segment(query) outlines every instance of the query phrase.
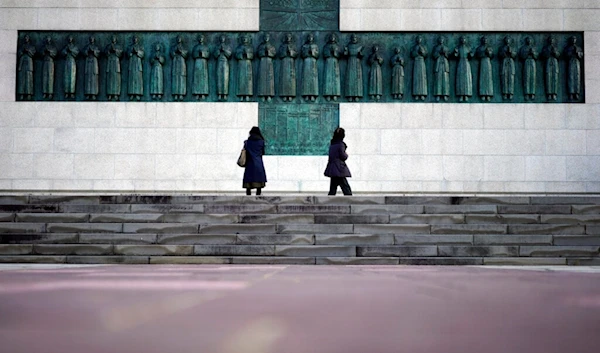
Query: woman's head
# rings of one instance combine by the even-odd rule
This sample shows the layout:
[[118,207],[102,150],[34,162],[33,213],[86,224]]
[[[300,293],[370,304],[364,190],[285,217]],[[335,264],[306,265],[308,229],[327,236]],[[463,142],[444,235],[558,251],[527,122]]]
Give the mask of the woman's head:
[[253,126],[249,132],[250,135],[254,135],[258,136],[262,139],[264,139],[264,138],[259,127],[257,126]]
[[334,131],[332,140],[343,140],[345,137],[345,131],[343,128],[339,127]]

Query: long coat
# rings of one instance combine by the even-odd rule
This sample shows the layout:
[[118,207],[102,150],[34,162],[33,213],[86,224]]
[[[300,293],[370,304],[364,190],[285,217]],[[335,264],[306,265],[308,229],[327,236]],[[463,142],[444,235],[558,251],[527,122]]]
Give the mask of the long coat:
[[344,142],[340,140],[332,140],[329,150],[329,158],[327,166],[324,175],[328,177],[351,177],[350,171],[345,162],[348,157],[347,153],[345,152],[346,146]]
[[246,165],[243,179],[243,183],[266,183],[267,181],[266,174],[262,158],[264,154],[265,144],[264,140],[252,135],[244,144],[246,152]]

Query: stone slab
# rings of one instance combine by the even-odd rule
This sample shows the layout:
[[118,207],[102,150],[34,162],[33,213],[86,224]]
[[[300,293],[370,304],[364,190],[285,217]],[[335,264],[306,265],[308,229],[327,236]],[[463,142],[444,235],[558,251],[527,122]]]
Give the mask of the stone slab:
[[516,196],[500,196],[496,197],[492,196],[487,197],[479,196],[477,197],[453,197],[452,200],[453,204],[468,205],[520,205],[518,204],[526,205],[530,203],[530,198],[523,196],[524,197]]
[[389,205],[350,205],[350,213],[353,214],[413,214],[420,214],[424,213],[424,206],[420,205]]
[[503,214],[571,214],[571,205],[498,205],[498,213]]
[[431,234],[507,234],[507,225],[494,225],[472,224],[467,224],[463,225],[431,225]]
[[242,235],[240,234],[236,236],[237,240],[235,243],[245,245],[311,245],[315,244],[315,239],[313,235],[303,234],[286,234],[264,235]]
[[158,244],[181,245],[232,245],[236,244],[237,236],[234,234],[220,234],[216,235],[206,234],[159,234],[156,241]]
[[239,216],[235,214],[209,214],[187,213],[181,213],[177,214],[173,213],[174,214],[166,214],[160,217],[160,221],[167,223],[187,223],[210,224],[220,224],[239,223]]
[[356,246],[346,246],[312,245],[307,246],[297,245],[288,246],[286,245],[275,245],[275,255],[280,256],[303,257],[351,257],[356,256]]
[[395,224],[438,224],[461,224],[465,223],[464,215],[454,214],[395,214],[390,216],[390,223]]
[[240,198],[241,203],[248,204],[261,204],[284,205],[295,205],[310,204],[314,204],[314,196],[267,196],[261,195],[263,196],[251,196],[249,197],[245,196]]
[[497,213],[497,205],[427,205],[423,208],[426,214],[452,214],[459,213],[466,214],[464,213],[477,214],[493,214]]
[[326,214],[349,214],[352,206],[342,205],[279,205],[277,208],[277,213],[283,214],[298,213]]
[[114,245],[114,253],[117,255],[152,256],[153,255],[167,256],[186,255],[193,255],[194,247],[190,245]]
[[593,224],[600,225],[600,216],[596,215],[577,215],[573,214],[571,215],[541,215],[541,223],[548,224]]
[[415,245],[471,245],[473,244],[473,235],[459,234],[454,234],[434,235],[430,234],[418,235],[403,235],[395,234],[394,239],[395,245],[402,245],[406,246]]
[[585,234],[590,235],[600,235],[600,226],[592,225],[587,225],[586,228]]
[[468,257],[472,256],[477,257],[500,256],[519,256],[519,246],[447,246],[438,246],[439,256],[452,257]]
[[438,255],[437,246],[357,246],[357,256],[362,257],[413,257],[436,256]]
[[33,253],[33,245],[21,244],[0,244],[0,255],[28,255]]
[[20,255],[16,256],[0,256],[0,263],[66,263],[66,256],[47,256],[25,255]]
[[25,205],[29,202],[29,197],[24,195],[3,195],[1,196],[0,197],[0,205]]
[[15,214],[13,213],[0,213],[0,222],[11,222],[15,221]]
[[430,234],[430,226],[426,224],[390,224],[386,225],[354,225],[354,233],[357,234]]
[[571,257],[566,259],[567,261],[567,265],[582,266],[600,266],[600,258],[575,258]]
[[304,224],[306,225],[298,224],[290,224],[288,225],[277,225],[277,233],[284,234],[315,234],[319,233],[334,234],[352,234],[354,229],[352,224]]
[[391,234],[317,234],[315,237],[315,244],[318,245],[394,245],[394,236]]
[[0,234],[5,233],[42,233],[46,231],[46,225],[37,223],[0,223]]
[[34,253],[42,255],[109,255],[113,254],[113,245],[107,244],[34,244]]
[[554,235],[581,234],[581,235],[585,234],[585,227],[580,225],[556,224],[549,225],[547,224],[541,224],[537,225],[508,225],[508,234],[540,234],[547,235],[549,234]]
[[540,219],[539,215],[533,214],[504,214],[482,215],[472,215],[468,214],[464,216],[467,224],[533,224],[540,223]]
[[51,234],[47,233],[24,233],[22,234],[14,233],[12,234],[0,234],[0,244],[43,244],[62,243],[60,244],[77,243],[79,240],[79,235],[75,233],[64,233],[66,234],[54,233]]
[[315,215],[314,220],[316,224],[390,224],[390,215]]
[[274,214],[252,215],[246,214],[239,216],[240,223],[248,223],[259,224],[263,223],[278,224],[315,224],[315,216],[311,214]]
[[119,223],[48,223],[46,227],[48,232],[53,233],[119,233],[123,232],[123,225]]
[[324,196],[314,196],[314,203],[318,205],[356,205],[360,204],[364,205],[369,204],[385,204],[385,197],[381,196]]
[[194,255],[209,256],[272,256],[276,255],[274,245],[194,245]]
[[531,204],[534,205],[600,205],[600,196],[558,196],[554,197],[531,197]]
[[83,233],[79,235],[79,243],[84,244],[152,244],[157,242],[157,234],[139,234],[117,233]]
[[42,223],[83,223],[88,222],[89,218],[89,214],[85,213],[43,213],[18,213],[16,216],[16,221],[19,222]]
[[276,225],[270,224],[226,224],[222,225],[201,225],[199,232],[201,234],[272,234],[276,233]]
[[572,208],[572,213],[575,214],[596,214],[596,215],[600,214],[600,205],[573,205]]
[[155,222],[161,222],[162,215],[158,214],[142,214],[120,213],[94,213],[90,215],[90,223],[141,223],[146,222],[150,223]]
[[574,245],[581,246],[600,246],[600,236],[576,236],[570,235],[572,236],[553,236],[553,245],[562,246],[570,246]]
[[479,257],[420,257],[399,257],[399,265],[454,265],[459,266],[470,265],[472,266],[483,265],[483,259]]
[[130,205],[132,213],[204,213],[205,209],[204,204],[133,204]]
[[149,256],[149,264],[231,264],[231,257],[202,256]]
[[450,197],[438,196],[440,197],[422,197],[400,196],[385,196],[385,204],[390,205],[448,205],[452,204],[452,198]]
[[59,212],[59,205],[33,205],[11,204],[0,204],[0,212],[19,212],[42,213],[46,213]]
[[131,211],[132,205],[126,204],[110,204],[88,205],[81,205],[63,204],[59,204],[60,212],[67,213],[127,213]]
[[375,257],[371,258],[363,257],[316,257],[316,265],[399,265],[399,259],[396,257]]
[[68,204],[87,205],[100,204],[100,196],[96,196],[56,195],[30,195],[29,198],[29,204],[61,204],[65,205]]
[[149,264],[148,256],[76,256],[70,255],[66,257],[66,263],[75,264]]
[[198,233],[199,225],[194,223],[179,223],[175,224],[161,223],[123,223],[123,233],[150,233],[163,234],[186,233]]
[[204,207],[204,213],[209,214],[252,214],[277,213],[277,206],[269,204],[233,204],[229,205],[213,204],[205,204]]
[[582,257],[591,257],[600,255],[600,246],[520,246],[520,256],[526,256],[557,257],[571,257],[575,256]]
[[483,257],[483,265],[492,265],[525,266],[548,266],[563,265],[567,265],[567,258],[543,258],[521,257]]
[[553,239],[552,235],[517,235],[512,234],[508,235],[474,235],[473,242],[474,245],[552,245]]
[[266,264],[289,265],[315,265],[315,257],[273,257],[267,256],[255,257],[235,256],[231,258],[233,264]]

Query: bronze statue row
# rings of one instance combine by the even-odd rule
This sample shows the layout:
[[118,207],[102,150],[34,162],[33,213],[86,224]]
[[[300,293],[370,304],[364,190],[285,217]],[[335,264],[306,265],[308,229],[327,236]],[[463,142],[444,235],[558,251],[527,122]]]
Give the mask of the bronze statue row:
[[[231,58],[237,59],[237,97],[242,101],[250,101],[254,95],[253,60],[258,59],[257,96],[267,103],[275,97],[275,85],[278,84],[278,94],[284,102],[292,102],[299,94],[306,102],[315,102],[320,94],[328,101],[337,101],[342,95],[339,59],[347,59],[344,90],[345,96],[350,102],[359,101],[364,97],[363,61],[365,50],[354,33],[345,47],[339,46],[337,34],[330,34],[322,52],[324,60],[322,92],[319,91],[318,60],[321,54],[313,34],[308,34],[298,51],[291,33],[284,34],[281,46],[276,50],[267,32],[255,52],[248,35],[241,35],[236,50],[232,50],[225,35],[220,35],[218,44],[212,50],[205,42],[205,35],[199,34],[191,55],[193,63],[192,95],[199,100],[205,100],[209,95],[208,61],[212,56],[216,61],[216,92],[218,100],[228,100]],[[515,93],[516,60],[523,61],[523,93],[526,100],[534,100],[536,93],[536,59],[544,60],[544,78],[546,97],[549,101],[557,101],[559,82],[559,60],[564,57],[567,62],[567,90],[570,100],[579,100],[581,92],[581,61],[583,53],[574,36],[569,38],[567,47],[561,52],[558,48],[554,37],[550,36],[540,54],[531,37],[526,37],[524,45],[517,51],[510,36],[506,36],[497,53],[500,60],[500,84],[503,100],[512,100]],[[460,37],[458,45],[452,50],[446,46],[444,37],[440,36],[432,52],[433,66],[433,95],[437,101],[448,101],[450,96],[450,59],[458,60],[455,83],[455,93],[460,101],[468,101],[473,95],[473,80],[470,59],[479,59],[478,94],[483,101],[490,101],[494,95],[494,77],[491,59],[496,55],[486,36],[481,37],[481,44],[473,50],[464,36]],[[84,73],[84,94],[86,100],[96,100],[99,93],[99,58],[102,53],[106,56],[105,85],[108,100],[118,100],[121,95],[121,58],[128,57],[127,94],[130,100],[141,100],[144,93],[144,48],[135,34],[126,52],[119,44],[116,36],[112,36],[110,43],[101,51],[94,36],[89,37],[89,42],[82,51],[85,60]],[[34,70],[33,59],[37,49],[26,34],[19,50],[17,94],[21,100],[31,100],[34,94]],[[182,101],[187,94],[187,59],[189,55],[181,36],[177,36],[175,45],[168,51],[171,59],[171,93],[174,100]],[[428,79],[425,61],[429,53],[421,36],[417,36],[409,54],[414,62],[412,76],[412,94],[414,99],[424,101],[428,95]],[[373,45],[366,59],[369,67],[367,90],[371,100],[378,101],[383,97],[383,80],[382,69],[384,58],[378,45]],[[51,38],[46,36],[42,51],[42,91],[44,100],[54,97],[55,60],[59,53]],[[152,99],[161,100],[164,94],[164,66],[166,62],[162,44],[156,42],[149,56],[151,70],[149,92]],[[74,99],[76,91],[76,58],[81,54],[70,34],[65,46],[60,53],[64,59],[64,94],[67,99]],[[405,58],[401,49],[396,47],[389,62],[391,69],[391,97],[399,101],[404,95]],[[299,93],[297,87],[296,58],[301,58],[302,77]],[[274,61],[278,58],[280,62],[279,80],[275,79]]]

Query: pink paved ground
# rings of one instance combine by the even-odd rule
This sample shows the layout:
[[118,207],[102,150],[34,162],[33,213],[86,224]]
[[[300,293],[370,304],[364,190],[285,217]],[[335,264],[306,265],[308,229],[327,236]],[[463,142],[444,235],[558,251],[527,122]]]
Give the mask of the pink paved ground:
[[467,267],[303,266],[102,266],[52,269],[0,270],[0,352],[36,352],[67,353],[122,352],[267,353],[442,352],[446,353],[495,352],[578,352],[600,352],[600,273],[532,271]]

